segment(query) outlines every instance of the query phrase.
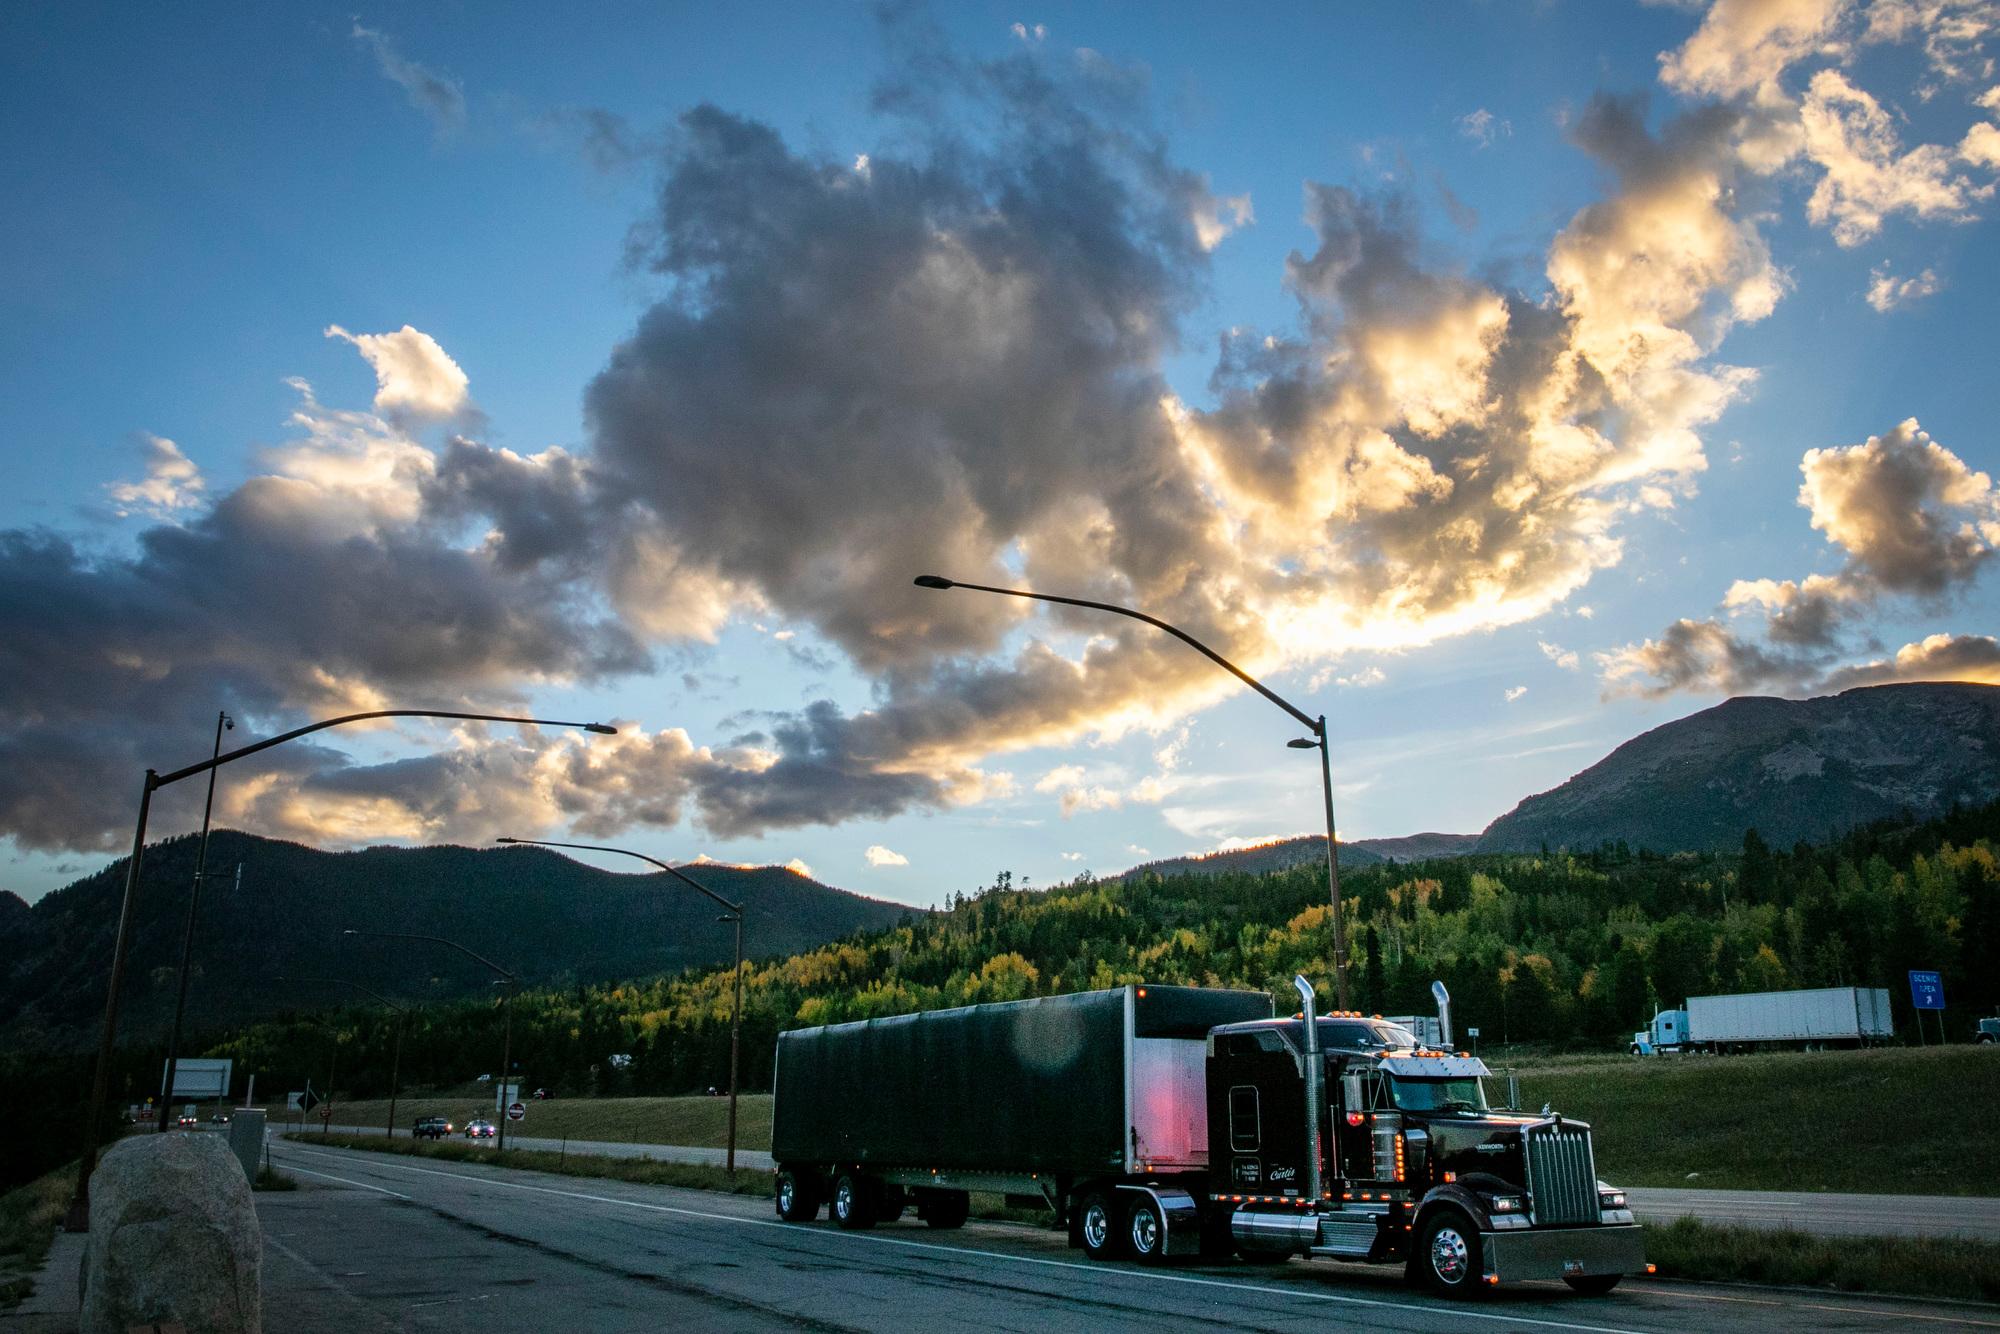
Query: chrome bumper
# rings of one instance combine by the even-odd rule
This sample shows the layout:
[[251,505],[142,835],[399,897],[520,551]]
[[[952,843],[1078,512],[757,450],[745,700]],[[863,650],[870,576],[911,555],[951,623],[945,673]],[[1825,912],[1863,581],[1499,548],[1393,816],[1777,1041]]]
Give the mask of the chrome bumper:
[[1513,1281],[1644,1272],[1645,1262],[1643,1229],[1635,1225],[1615,1225],[1494,1231],[1481,1236],[1485,1275],[1503,1281]]

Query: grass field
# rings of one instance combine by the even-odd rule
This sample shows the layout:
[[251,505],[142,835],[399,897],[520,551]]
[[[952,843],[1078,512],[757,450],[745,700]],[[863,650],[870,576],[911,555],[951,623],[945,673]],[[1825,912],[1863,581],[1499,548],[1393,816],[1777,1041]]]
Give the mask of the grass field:
[[31,1285],[28,1277],[40,1266],[63,1216],[76,1183],[76,1167],[72,1164],[0,1196],[0,1311],[16,1306],[27,1294]]
[[1732,1189],[1986,1195],[2000,1194],[2000,1138],[1988,1125],[1988,1109],[2000,1104],[2000,1053],[1990,1048],[1960,1047],[1708,1057],[1570,1057],[1519,1067],[1523,1106],[1538,1109],[1543,1105],[1592,1123],[1600,1175],[1621,1185]]
[[[2000,1136],[1983,1131],[1984,1110],[2000,1104],[2000,1051],[1961,1047],[1715,1057],[1567,1056],[1518,1062],[1523,1106],[1537,1109],[1544,1104],[1593,1124],[1600,1174],[1621,1185],[1918,1194],[2000,1195]],[[509,1131],[529,1136],[719,1147],[725,1143],[727,1100],[713,1097],[552,1100],[530,1104],[527,1118]],[[468,1096],[400,1100],[396,1126],[405,1134],[418,1116],[445,1115],[462,1125],[468,1114],[490,1114],[490,1101]],[[759,1093],[740,1098],[739,1148],[762,1150],[770,1145],[771,1097]],[[348,1125],[385,1125],[386,1102],[344,1102],[335,1107],[334,1121]],[[1941,1108],[1964,1133],[1913,1133],[1939,1124]],[[1488,1083],[1493,1098],[1504,1098],[1504,1077]]]

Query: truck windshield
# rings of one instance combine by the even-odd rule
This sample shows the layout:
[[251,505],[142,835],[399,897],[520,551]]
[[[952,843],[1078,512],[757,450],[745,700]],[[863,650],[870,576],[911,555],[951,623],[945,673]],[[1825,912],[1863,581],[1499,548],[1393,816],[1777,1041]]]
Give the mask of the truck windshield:
[[1359,1020],[1319,1020],[1321,1047],[1328,1049],[1368,1050],[1405,1050],[1420,1046],[1417,1038],[1402,1027],[1383,1021]]
[[1443,1079],[1423,1079],[1395,1077],[1390,1080],[1391,1096],[1397,1108],[1410,1111],[1438,1111],[1475,1113],[1489,1110],[1481,1079],[1474,1077]]

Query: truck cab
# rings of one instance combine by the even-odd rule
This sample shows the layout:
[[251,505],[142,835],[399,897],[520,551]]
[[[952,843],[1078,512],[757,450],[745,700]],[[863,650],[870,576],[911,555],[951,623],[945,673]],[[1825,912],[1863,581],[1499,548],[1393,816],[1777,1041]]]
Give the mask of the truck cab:
[[[1622,1192],[1597,1179],[1590,1125],[1560,1116],[1495,1109],[1484,1086],[1489,1070],[1478,1058],[1419,1045],[1399,1026],[1347,1012],[1312,1020],[1318,1042],[1308,1044],[1305,1016],[1225,1025],[1210,1034],[1207,1074],[1211,1206],[1225,1211],[1231,1240],[1245,1260],[1269,1260],[1299,1254],[1405,1265],[1410,1277],[1450,1296],[1515,1279],[1561,1278],[1582,1293],[1608,1292],[1622,1274],[1645,1269],[1643,1240]],[[1315,1174],[1307,1147],[1318,1138],[1320,1160]],[[1309,1109],[1315,1097],[1321,1106],[1316,1135]],[[1323,1065],[1323,1078],[1310,1080],[1308,1061]]]
[[1666,1051],[1680,1051],[1689,1040],[1689,1017],[1686,1009],[1671,1009],[1658,1012],[1649,1028],[1635,1033],[1630,1048],[1632,1055],[1651,1055]]

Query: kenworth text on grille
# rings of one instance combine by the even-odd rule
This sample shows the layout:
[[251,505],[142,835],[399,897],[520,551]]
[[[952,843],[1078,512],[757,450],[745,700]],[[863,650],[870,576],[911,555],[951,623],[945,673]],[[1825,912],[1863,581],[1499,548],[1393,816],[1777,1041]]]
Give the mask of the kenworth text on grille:
[[[970,1191],[1004,1192],[1015,1205],[1046,1205],[1090,1257],[1162,1263],[1177,1257],[1237,1255],[1254,1264],[1308,1255],[1406,1265],[1407,1276],[1445,1294],[1465,1295],[1505,1281],[1562,1278],[1580,1293],[1601,1294],[1645,1266],[1643,1238],[1620,1191],[1596,1179],[1590,1125],[1554,1115],[1491,1108],[1480,1059],[1422,1047],[1404,1028],[1349,1012],[1315,1019],[1313,988],[1300,977],[1301,1015],[1276,1020],[1263,993],[1145,985],[791,1031],[778,1038],[773,1135],[777,1211],[787,1221],[812,1221],[825,1205],[838,1225],[856,1229],[899,1218],[907,1207],[935,1228],[963,1224]],[[1450,1043],[1449,997],[1436,984],[1441,1032]]]

